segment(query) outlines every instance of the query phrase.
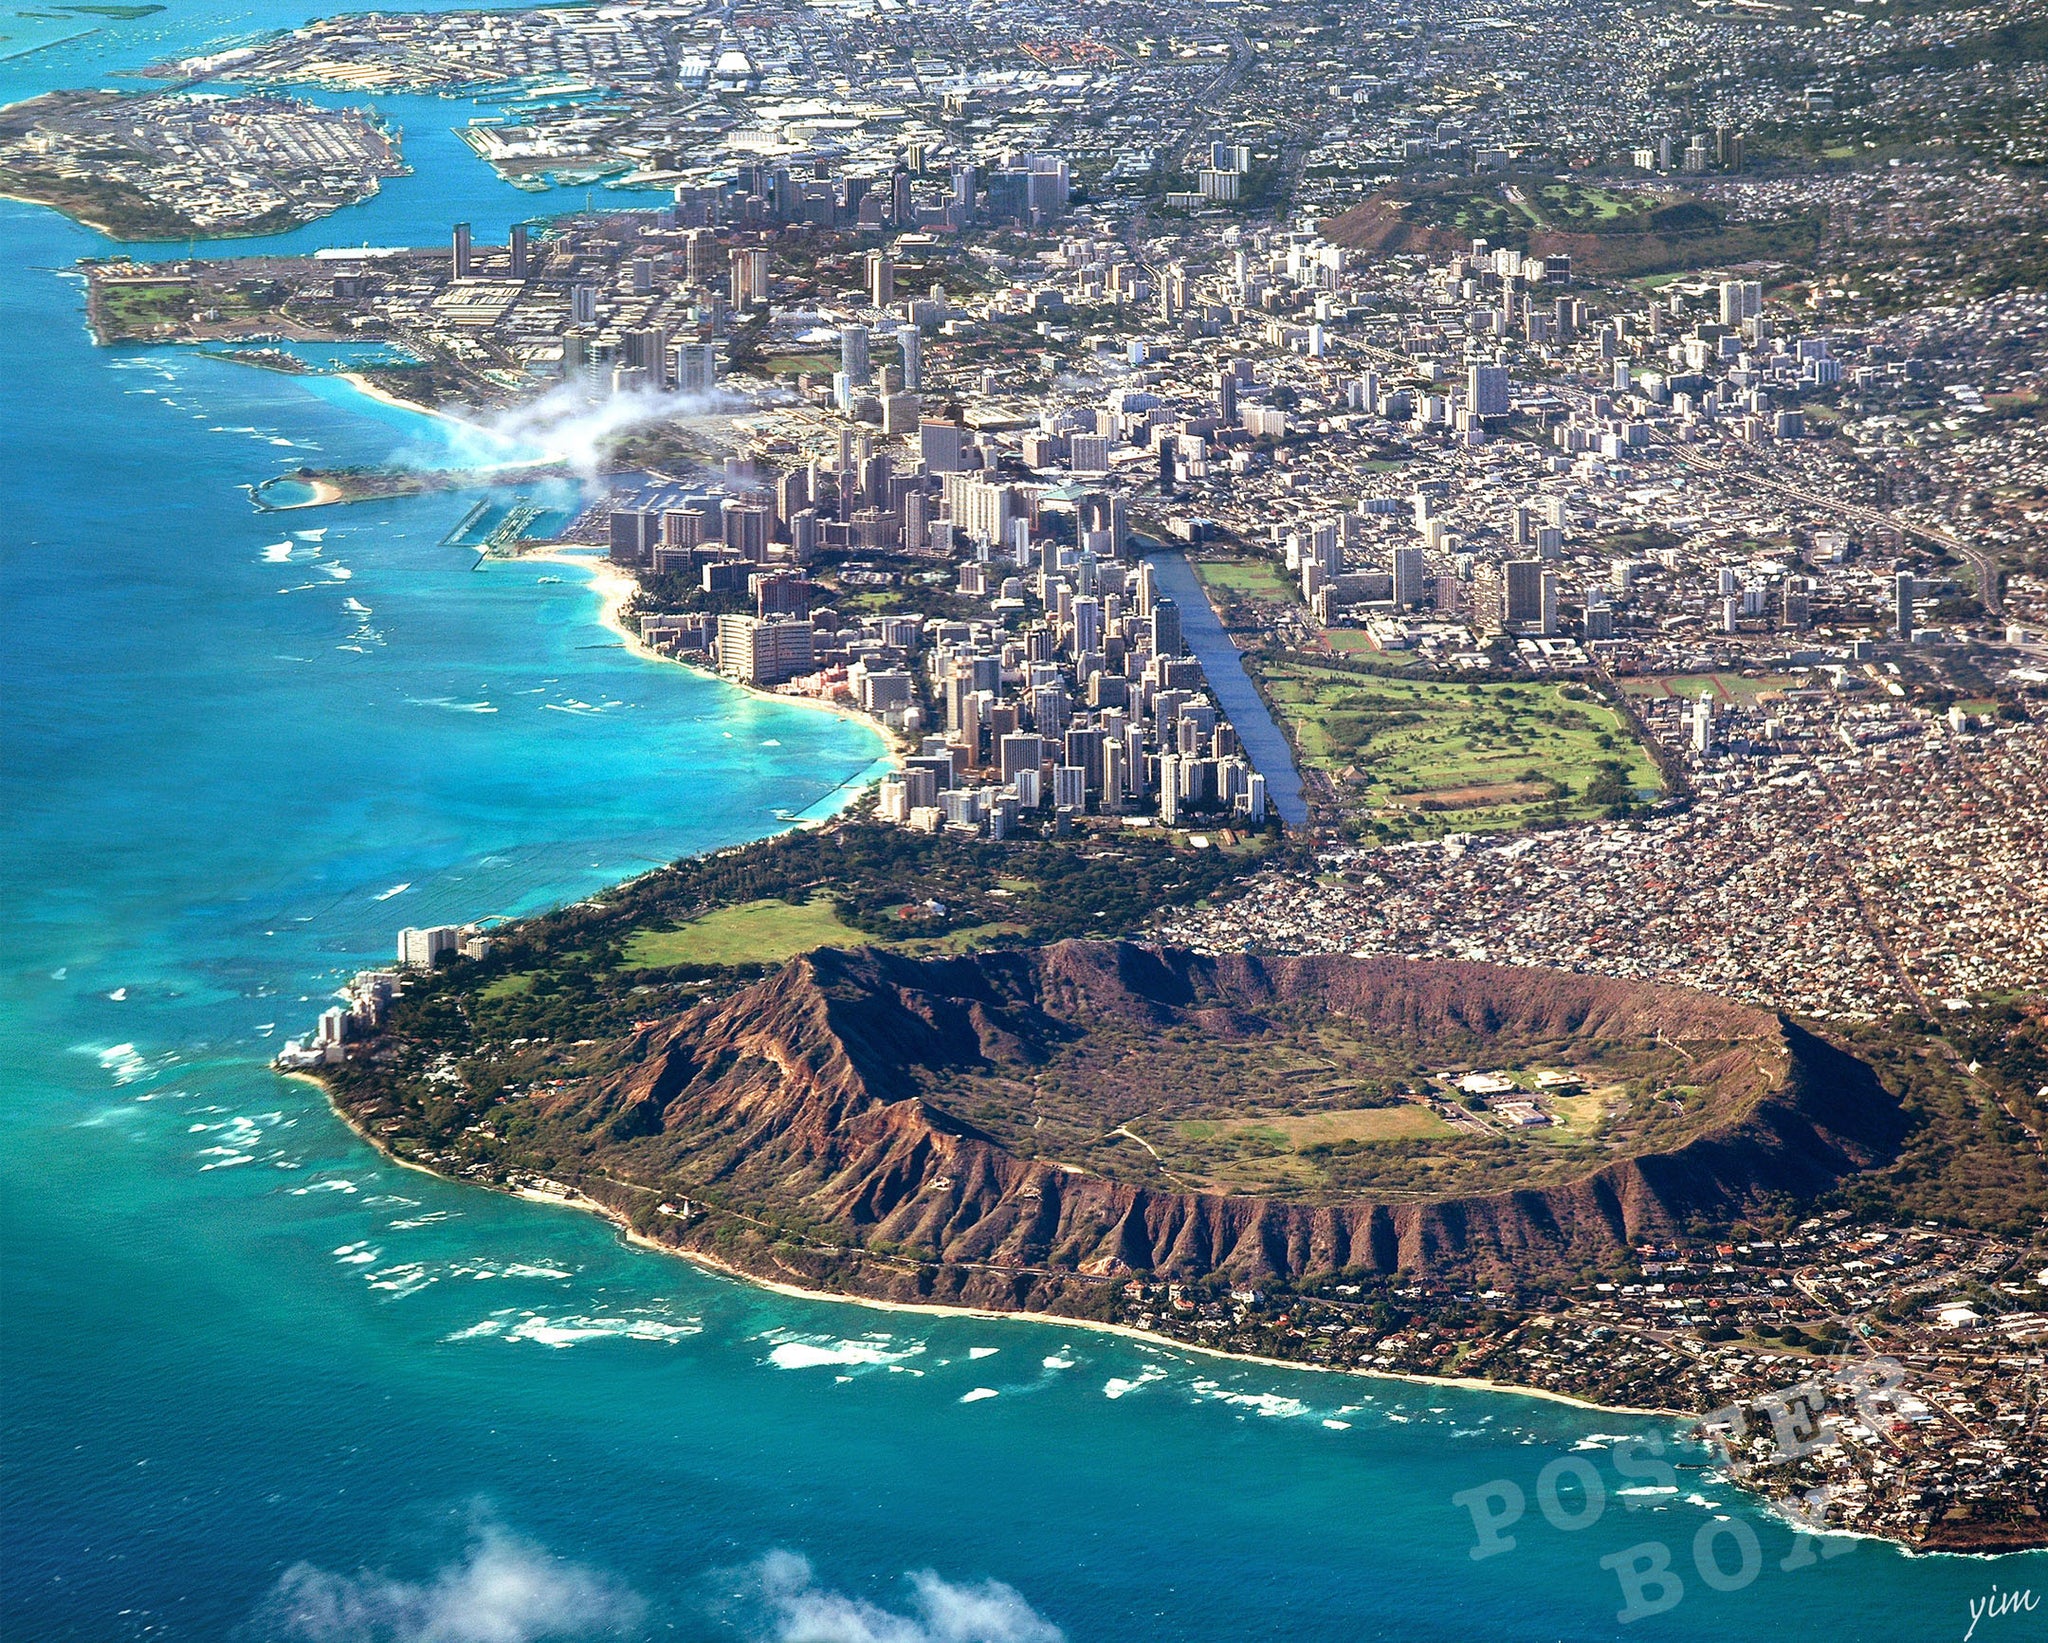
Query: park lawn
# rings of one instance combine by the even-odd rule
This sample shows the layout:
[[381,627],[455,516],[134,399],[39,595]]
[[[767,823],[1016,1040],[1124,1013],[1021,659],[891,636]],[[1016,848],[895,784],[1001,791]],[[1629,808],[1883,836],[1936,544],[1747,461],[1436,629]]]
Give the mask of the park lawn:
[[1258,559],[1196,559],[1193,563],[1199,577],[1207,585],[1244,597],[1276,602],[1299,602],[1296,588],[1288,580],[1282,568],[1269,561]]
[[[1006,922],[982,923],[931,936],[916,935],[917,924],[907,921],[904,936],[879,938],[842,922],[829,896],[819,895],[800,905],[769,899],[721,909],[672,930],[637,930],[625,947],[622,968],[630,970],[689,965],[714,966],[771,965],[823,947],[853,947],[878,943],[918,956],[961,953],[999,938],[1025,933],[1024,925]],[[506,977],[488,991],[524,992],[531,983],[531,977]]]
[[718,910],[672,930],[637,930],[625,947],[622,969],[648,969],[685,965],[722,966],[774,964],[825,946],[852,947],[869,943],[873,938],[841,921],[829,897],[817,896],[800,905],[777,900],[761,900]]
[[1016,922],[995,921],[958,928],[938,937],[915,937],[889,942],[890,949],[903,951],[914,956],[951,955],[967,952],[1001,938],[1026,934],[1027,927]]
[[[1583,796],[1604,765],[1618,764],[1631,788],[1654,794],[1663,788],[1656,767],[1616,711],[1598,699],[1572,700],[1560,684],[1485,684],[1354,673],[1293,659],[1266,666],[1266,690],[1290,726],[1301,760],[1326,772],[1347,800],[1399,815],[1429,831],[1501,831],[1542,819],[1591,815],[1598,809]],[[1553,797],[1549,784],[1555,782],[1566,790]]]
[[1613,222],[1627,215],[1644,214],[1656,204],[1654,197],[1617,195],[1601,188],[1572,183],[1552,183],[1542,188],[1538,195],[1542,211],[1550,220],[1546,225],[1569,230],[1583,228],[1589,221]]
[[179,322],[189,318],[195,306],[195,286],[191,280],[173,279],[164,281],[106,282],[99,290],[101,311],[114,327],[123,333],[139,331],[168,322]]
[[480,996],[486,999],[499,999],[526,995],[531,991],[537,972],[527,971],[505,975],[494,980],[483,988]]

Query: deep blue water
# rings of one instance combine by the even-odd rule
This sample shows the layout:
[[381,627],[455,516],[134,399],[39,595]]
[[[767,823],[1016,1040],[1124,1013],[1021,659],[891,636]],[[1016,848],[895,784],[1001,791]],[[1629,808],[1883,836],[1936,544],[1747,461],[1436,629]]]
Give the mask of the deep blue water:
[[[402,924],[523,910],[581,894],[654,861],[764,832],[865,767],[877,745],[841,720],[761,703],[616,648],[574,571],[471,561],[439,543],[468,505],[459,496],[260,516],[243,489],[298,463],[435,458],[441,430],[321,379],[288,378],[174,351],[94,351],[66,265],[105,243],[39,210],[0,205],[0,549],[5,955],[0,962],[0,1630],[10,1641],[297,1637],[484,1643],[576,1636],[822,1639],[1224,1639],[1961,1638],[1988,1587],[2048,1589],[2048,1560],[1911,1559],[1867,1542],[1804,1567],[1785,1528],[1705,1472],[1680,1471],[1675,1494],[1622,1497],[1576,1532],[1527,1514],[1512,1552],[1478,1561],[1461,1492],[1505,1479],[1533,1499],[1545,1464],[1576,1456],[1615,1490],[1614,1439],[1665,1427],[1536,1401],[1240,1366],[1044,1324],[914,1316],[781,1298],[622,1247],[601,1223],[384,1166],[267,1056]],[[497,226],[536,209],[461,150],[425,154],[429,107],[406,113],[417,175],[292,240],[302,245],[435,238],[454,215]],[[298,15],[200,4],[0,66],[0,95],[17,96]],[[1599,1560],[1645,1543],[1667,1544],[1686,1589],[1667,1613],[1622,1625],[1620,1582]],[[1738,1591],[1710,1590],[1692,1560],[1703,1529],[1729,1568],[1752,1533],[1762,1566]],[[2040,1635],[2011,1619],[1981,1624],[1979,1640]]]

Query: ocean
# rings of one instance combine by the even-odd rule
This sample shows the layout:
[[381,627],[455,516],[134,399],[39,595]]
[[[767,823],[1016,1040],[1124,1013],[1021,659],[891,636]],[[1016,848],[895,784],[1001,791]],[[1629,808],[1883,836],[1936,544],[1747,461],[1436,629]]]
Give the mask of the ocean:
[[[571,899],[674,856],[762,835],[844,790],[881,752],[860,725],[755,698],[622,649],[576,571],[493,562],[442,544],[471,499],[454,494],[264,515],[247,489],[302,463],[455,460],[445,425],[364,399],[333,378],[287,377],[174,349],[93,349],[71,263],[107,243],[46,211],[0,202],[0,399],[10,422],[0,461],[6,952],[0,967],[0,1630],[14,1642],[297,1638],[466,1643],[593,1637],[963,1643],[1129,1640],[1961,1639],[1987,1591],[2048,1590],[2048,1559],[1912,1558],[1876,1542],[1801,1540],[1682,1441],[1682,1424],[1518,1397],[1264,1368],[1044,1322],[927,1316],[783,1297],[626,1246],[589,1216],[460,1187],[385,1164],[269,1058],[353,969],[387,958],[399,925],[518,913]],[[366,205],[265,245],[433,242],[460,216],[485,239],[551,203],[501,186],[447,131],[470,105],[390,98],[416,169]],[[309,13],[179,0],[166,12],[0,61],[0,99],[109,78],[148,59]],[[1528,1502],[1507,1546],[1474,1528],[1512,1489]],[[1982,1621],[1978,1640],[2040,1635],[2038,1614]],[[1664,1446],[1665,1478],[1623,1440]]]

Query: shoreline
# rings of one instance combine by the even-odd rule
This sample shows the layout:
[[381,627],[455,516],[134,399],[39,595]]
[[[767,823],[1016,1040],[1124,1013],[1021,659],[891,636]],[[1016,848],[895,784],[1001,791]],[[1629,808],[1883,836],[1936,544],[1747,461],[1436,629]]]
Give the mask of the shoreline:
[[[1264,1368],[1399,1383],[1437,1391],[1451,1390],[1530,1398],[1593,1414],[1695,1424],[1703,1417],[1688,1412],[1599,1403],[1560,1392],[1470,1377],[1446,1377],[1293,1361],[1188,1342],[1130,1325],[1043,1312],[1011,1311],[939,1303],[891,1301],[837,1291],[816,1290],[759,1275],[703,1252],[681,1249],[635,1231],[618,1212],[578,1191],[573,1196],[458,1179],[397,1156],[386,1144],[359,1126],[316,1072],[279,1072],[319,1088],[334,1115],[381,1159],[459,1188],[474,1188],[502,1196],[591,1216],[609,1225],[623,1245],[681,1261],[702,1273],[788,1299],[846,1305],[884,1313],[1075,1329],[1125,1338],[1149,1347]],[[2040,1547],[1958,1548],[1922,1545],[1863,1530],[1810,1527],[1788,1512],[1778,1499],[1724,1475],[1720,1482],[1756,1504],[1759,1510],[1799,1533],[1821,1538],[1871,1542],[1893,1548],[1904,1557],[1950,1557],[1985,1560],[2028,1555]]]
[[302,479],[287,475],[290,482],[306,485],[315,493],[307,500],[285,503],[271,502],[263,496],[264,485],[248,486],[249,494],[261,512],[268,513],[298,511],[329,506],[346,500],[343,492],[330,481],[318,478]]
[[[857,708],[815,697],[789,694],[731,680],[712,669],[654,649],[623,621],[624,609],[642,586],[630,572],[610,563],[600,549],[586,555],[559,543],[506,555],[521,560],[558,564],[582,572],[600,598],[599,623],[620,639],[629,652],[645,660],[680,666],[760,700],[826,712],[873,731],[883,742],[883,751],[871,765],[885,758],[892,769],[900,769],[908,751],[908,739]],[[388,391],[351,369],[333,374],[361,395],[386,406],[425,415],[476,433],[489,433],[482,425],[444,409],[424,405]],[[527,462],[514,462],[471,470],[489,482],[515,482],[519,469],[548,465],[558,459],[544,456]],[[314,480],[315,490],[335,493],[272,511],[321,506],[344,499],[331,487]],[[865,780],[847,802],[873,783]]]
[[[361,395],[383,405],[436,419],[475,433],[489,433],[482,425],[449,411],[394,394],[376,384],[356,370],[351,369],[332,373],[335,378],[344,382]],[[506,467],[535,464],[505,464]]]
[[[628,650],[644,659],[682,666],[760,699],[828,712],[873,730],[881,737],[892,765],[900,767],[907,746],[902,735],[855,708],[817,698],[787,694],[727,679],[713,670],[654,649],[623,622],[623,611],[641,585],[631,573],[613,564],[597,549],[587,556],[559,543],[509,555],[517,559],[558,564],[584,572],[601,600],[599,622],[621,640]],[[426,406],[386,391],[354,370],[334,373],[361,394],[385,405],[431,416],[471,431],[489,433],[481,425],[441,408]],[[542,458],[530,463],[511,463],[473,470],[483,476],[507,474],[556,459]]]
[[629,627],[623,619],[625,607],[642,586],[631,572],[611,563],[599,548],[586,554],[556,543],[510,556],[522,561],[555,564],[583,572],[601,599],[600,624],[619,638],[630,653],[649,661],[678,666],[758,700],[828,713],[874,732],[881,740],[890,766],[900,769],[906,752],[906,738],[855,707],[811,696],[788,694],[733,680],[702,664],[657,650]]
[[624,1244],[671,1258],[734,1282],[791,1299],[849,1305],[880,1312],[1081,1329],[1220,1360],[1296,1372],[1344,1376],[1409,1384],[1437,1390],[1462,1390],[1532,1398],[1592,1413],[1668,1421],[1697,1421],[1700,1417],[1681,1411],[1601,1404],[1568,1394],[1469,1377],[1447,1377],[1292,1361],[1189,1342],[1131,1325],[1044,1312],[1012,1311],[930,1302],[893,1301],[839,1291],[817,1290],[759,1275],[717,1257],[667,1244],[634,1230],[618,1212],[580,1192],[571,1196],[458,1179],[399,1156],[380,1138],[363,1129],[337,1099],[325,1080],[313,1071],[296,1070],[277,1074],[318,1087],[340,1122],[384,1160],[456,1186],[589,1215],[610,1225]]

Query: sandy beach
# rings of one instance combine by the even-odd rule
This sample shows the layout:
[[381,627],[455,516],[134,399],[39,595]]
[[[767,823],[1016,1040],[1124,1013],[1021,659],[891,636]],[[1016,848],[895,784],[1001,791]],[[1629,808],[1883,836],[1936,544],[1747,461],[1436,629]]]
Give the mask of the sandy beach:
[[652,648],[624,619],[624,610],[640,587],[629,571],[611,563],[598,549],[583,553],[557,545],[517,554],[521,560],[557,564],[583,572],[603,602],[599,620],[634,653],[648,660],[682,666],[764,700],[824,712],[858,723],[880,735],[887,745],[891,764],[899,767],[908,746],[905,738],[866,713],[847,704],[751,686],[728,678],[705,666]]
[[446,410],[422,404],[390,393],[357,371],[342,371],[335,375],[366,397],[391,407],[435,418],[470,431],[481,433],[489,432],[480,425]]
[[[627,571],[611,563],[599,550],[586,553],[555,546],[517,554],[518,558],[558,564],[581,571],[601,598],[600,622],[633,652],[646,659],[688,667],[764,699],[830,713],[872,729],[884,738],[892,764],[899,766],[908,749],[907,739],[864,712],[845,704],[745,685],[693,663],[651,648],[624,620],[624,610],[639,589],[638,581]],[[472,431],[489,433],[485,428],[458,415],[391,394],[355,371],[337,373],[360,393],[383,404],[428,415]],[[530,463],[507,463],[475,470],[479,475],[512,474],[522,467],[541,466],[555,459],[541,457]],[[311,501],[295,506],[308,507],[322,504]]]
[[264,486],[256,486],[251,493],[253,498],[265,512],[285,512],[324,507],[345,500],[345,493],[331,481],[319,478],[302,478],[288,474],[280,477],[286,482],[304,485],[314,493],[310,498],[295,502],[272,502],[263,495]]

